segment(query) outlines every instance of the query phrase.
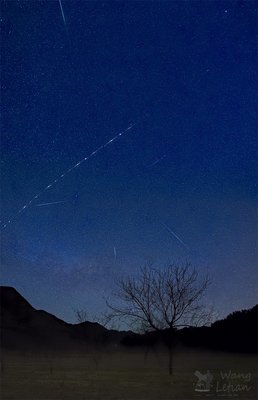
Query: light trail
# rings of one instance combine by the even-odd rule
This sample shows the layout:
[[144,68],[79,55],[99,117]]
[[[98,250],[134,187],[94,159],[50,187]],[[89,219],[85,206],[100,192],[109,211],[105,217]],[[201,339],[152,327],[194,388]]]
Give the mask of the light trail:
[[114,248],[114,258],[116,262],[117,257],[117,253],[115,245]]
[[134,123],[135,124],[130,124],[128,128],[121,132],[116,135],[107,142],[99,147],[87,156],[82,159],[70,168],[65,171],[49,184],[40,192],[33,196],[30,201],[29,201],[14,214],[12,218],[10,218],[3,226],[2,224],[2,229],[4,229],[21,213],[31,205],[33,201],[37,199],[45,192],[51,188],[61,180],[68,174],[72,171],[77,168],[83,163],[87,161],[113,142],[133,128],[136,124]]
[[188,245],[174,232],[173,232],[171,228],[164,223],[161,224],[167,229],[168,233],[169,232],[183,245],[186,249],[190,250]]
[[51,205],[59,204],[64,203],[66,203],[70,201],[71,200],[62,200],[64,201],[59,201],[53,202],[43,203],[37,204],[34,206],[41,207]]
[[159,158],[149,165],[147,166],[150,167],[151,167],[157,164],[163,160],[167,155],[168,154],[164,154],[163,156]]
[[65,26],[66,28],[66,21],[63,9],[61,0],[59,0],[60,10],[61,10],[62,18]]

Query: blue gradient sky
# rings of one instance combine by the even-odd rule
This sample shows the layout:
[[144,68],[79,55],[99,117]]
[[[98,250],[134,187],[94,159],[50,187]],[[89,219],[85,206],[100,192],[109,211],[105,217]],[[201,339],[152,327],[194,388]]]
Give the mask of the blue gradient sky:
[[[14,286],[36,307],[45,309],[68,321],[74,321],[74,308],[85,308],[97,315],[105,305],[104,297],[110,295],[115,279],[130,272],[134,273],[147,261],[161,268],[168,262],[190,260],[203,275],[208,271],[213,281],[206,300],[222,316],[234,310],[253,306],[257,301],[257,218],[256,214],[257,196],[257,114],[256,1],[124,1],[118,2],[70,1],[62,0],[67,25],[63,21],[58,1],[2,1],[2,103],[3,107],[1,144],[2,166],[1,182],[2,192],[2,225],[36,194],[58,176],[132,123],[137,123],[133,129],[72,172],[45,193],[1,232],[1,280],[3,284]],[[189,250],[164,228],[164,222],[187,244]],[[40,207],[35,204],[69,200],[65,203]]]

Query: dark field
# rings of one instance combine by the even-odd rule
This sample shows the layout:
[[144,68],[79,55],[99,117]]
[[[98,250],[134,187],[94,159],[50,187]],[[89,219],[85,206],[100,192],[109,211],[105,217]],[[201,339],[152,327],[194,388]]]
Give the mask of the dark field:
[[[252,355],[242,355],[185,350],[174,352],[174,370],[173,377],[169,376],[167,366],[168,361],[166,352],[146,352],[137,350],[123,351],[116,350],[111,352],[88,351],[86,355],[60,355],[48,353],[39,355],[6,353],[2,354],[2,366],[1,399],[30,400],[82,400],[105,399],[130,400],[203,399],[239,398],[247,400],[257,398],[257,357]],[[205,375],[208,369],[213,377],[209,392],[196,391],[197,378],[194,374],[196,369]]]

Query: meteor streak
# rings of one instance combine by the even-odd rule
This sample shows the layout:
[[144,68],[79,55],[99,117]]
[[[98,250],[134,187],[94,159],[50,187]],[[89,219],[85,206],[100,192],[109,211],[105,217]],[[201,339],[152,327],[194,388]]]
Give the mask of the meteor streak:
[[163,156],[159,158],[149,165],[149,167],[151,167],[157,164],[163,160],[167,155],[168,154],[164,154]]
[[161,224],[167,229],[168,233],[169,232],[182,244],[185,248],[189,250],[189,246],[177,235],[176,236],[175,232],[172,231],[171,228],[164,223]]
[[65,201],[60,201],[52,202],[44,203],[36,204],[37,207],[47,206],[48,205],[59,204],[68,202],[70,200],[63,200]]
[[63,9],[61,0],[59,0],[59,3],[62,16],[63,21],[65,26],[66,26],[66,21]]
[[30,206],[33,201],[56,184],[68,174],[80,165],[94,156],[103,149],[133,128],[136,124],[134,123],[135,124],[130,124],[129,127],[112,138],[107,142],[99,147],[94,151],[87,156],[82,159],[73,166],[65,171],[49,184],[40,192],[33,196],[29,202],[27,203],[14,214],[14,216],[7,221],[2,227],[4,229],[14,220],[16,216],[17,216]]
[[116,261],[117,257],[117,253],[115,245],[114,247],[114,258]]

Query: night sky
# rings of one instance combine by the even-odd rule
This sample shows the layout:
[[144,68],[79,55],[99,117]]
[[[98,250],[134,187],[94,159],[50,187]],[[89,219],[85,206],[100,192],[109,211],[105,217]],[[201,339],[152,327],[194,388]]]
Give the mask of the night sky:
[[[206,303],[215,307],[220,317],[234,310],[252,307],[257,301],[257,253],[256,230],[257,178],[256,91],[257,87],[256,22],[256,1],[62,1],[64,17],[58,1],[47,1],[2,1],[1,25],[2,33],[2,52],[1,203],[1,283],[16,288],[34,307],[44,309],[70,322],[75,322],[74,309],[86,308],[91,315],[99,314],[105,308],[105,299],[114,289],[114,280],[128,273],[136,273],[140,266],[150,262],[161,269],[170,261],[190,261],[202,275],[208,272],[213,282],[207,294]],[[60,179],[47,190],[43,190],[63,173],[133,124],[131,129]],[[20,213],[20,209],[40,192],[40,196]]]

